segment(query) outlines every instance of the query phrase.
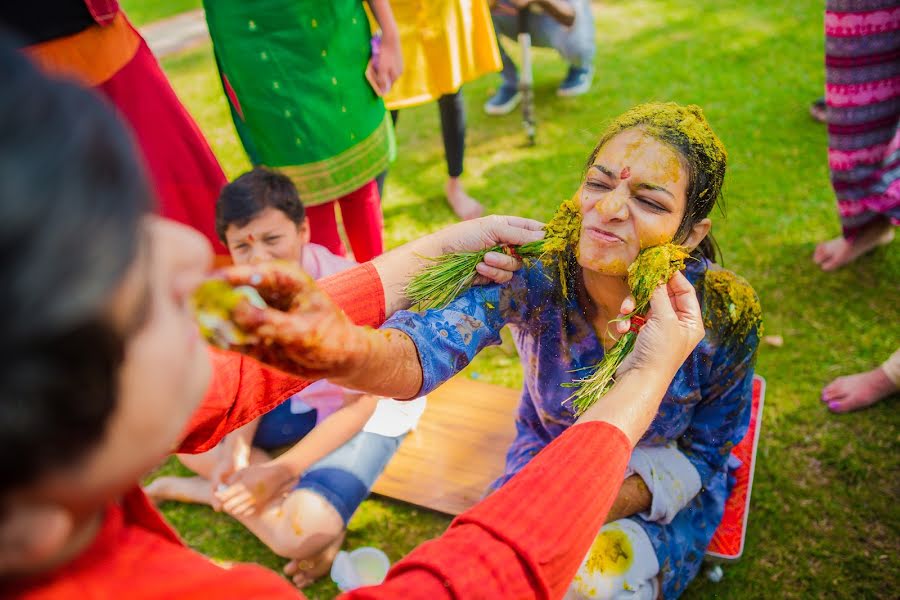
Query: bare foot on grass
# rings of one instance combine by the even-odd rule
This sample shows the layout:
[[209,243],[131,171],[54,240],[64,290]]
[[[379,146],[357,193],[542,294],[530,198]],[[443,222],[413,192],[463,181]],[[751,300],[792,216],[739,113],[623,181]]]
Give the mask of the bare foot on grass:
[[186,503],[210,504],[214,501],[209,481],[199,476],[189,477],[163,476],[155,479],[142,489],[155,504],[165,501],[174,501]]
[[450,177],[445,187],[448,203],[455,214],[462,220],[470,220],[482,216],[484,209],[481,204],[466,193],[458,177]]
[[828,272],[836,270],[846,265],[879,246],[886,245],[894,239],[894,228],[889,222],[880,221],[865,228],[852,242],[842,237],[838,237],[818,244],[814,253],[814,262],[819,265],[822,270]]
[[294,559],[287,563],[283,569],[285,574],[292,578],[294,584],[300,589],[304,588],[329,573],[333,562],[342,545],[347,532],[343,532],[327,547],[315,556],[302,559]]
[[833,413],[844,413],[862,409],[873,405],[884,398],[898,391],[897,387],[888,377],[883,368],[879,367],[870,371],[837,378],[824,388],[822,394],[822,399]]

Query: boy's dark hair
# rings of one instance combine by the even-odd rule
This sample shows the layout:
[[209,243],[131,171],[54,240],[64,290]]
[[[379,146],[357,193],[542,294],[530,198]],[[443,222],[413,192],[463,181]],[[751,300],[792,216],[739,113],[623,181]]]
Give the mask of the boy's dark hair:
[[243,174],[222,189],[216,207],[216,231],[222,242],[226,243],[225,232],[230,225],[241,227],[245,226],[267,208],[271,208],[281,211],[294,223],[299,226],[305,218],[305,210],[298,193],[290,178],[273,170],[258,166],[252,170]]
[[119,370],[124,356],[125,333],[116,330],[108,318],[109,302],[138,253],[141,220],[151,205],[151,194],[127,132],[114,113],[95,93],[71,83],[44,77],[0,33],[0,279],[3,283],[0,305],[0,454],[0,496],[82,459],[102,437],[117,400]]

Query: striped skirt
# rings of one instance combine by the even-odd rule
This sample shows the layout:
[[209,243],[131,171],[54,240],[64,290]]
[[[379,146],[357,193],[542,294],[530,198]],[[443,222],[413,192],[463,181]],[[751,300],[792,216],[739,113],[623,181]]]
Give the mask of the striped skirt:
[[829,165],[844,237],[851,240],[866,226],[877,221],[889,220],[895,225],[900,224],[900,0],[827,0],[825,20],[826,95],[829,148]]

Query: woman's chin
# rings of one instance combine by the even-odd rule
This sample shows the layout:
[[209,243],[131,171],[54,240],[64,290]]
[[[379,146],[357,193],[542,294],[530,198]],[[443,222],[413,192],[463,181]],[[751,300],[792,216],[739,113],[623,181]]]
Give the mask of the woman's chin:
[[585,270],[596,274],[605,276],[626,277],[628,268],[629,262],[621,258],[601,257],[594,258],[582,256],[578,260],[581,267]]

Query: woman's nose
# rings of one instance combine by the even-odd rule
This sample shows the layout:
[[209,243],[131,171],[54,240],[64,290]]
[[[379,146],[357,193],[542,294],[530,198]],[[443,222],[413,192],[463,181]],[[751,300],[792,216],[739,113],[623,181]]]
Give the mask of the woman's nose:
[[627,203],[629,192],[624,185],[621,185],[612,190],[597,201],[594,208],[601,216],[605,221],[616,220],[626,220],[628,217],[628,203]]
[[203,279],[211,267],[213,254],[209,241],[197,231],[181,224],[156,217],[151,217],[159,250],[163,253],[160,258],[173,273],[173,293],[179,298],[186,298]]

